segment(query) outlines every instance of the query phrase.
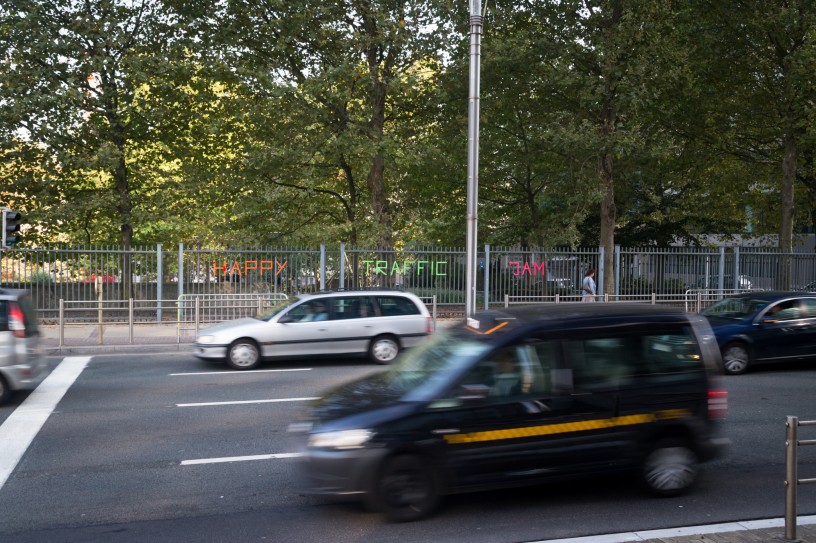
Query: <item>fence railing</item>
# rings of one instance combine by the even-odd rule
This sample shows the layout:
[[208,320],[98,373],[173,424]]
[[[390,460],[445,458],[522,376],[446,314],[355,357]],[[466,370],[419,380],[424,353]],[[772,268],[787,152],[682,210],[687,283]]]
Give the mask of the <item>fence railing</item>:
[[[177,300],[122,300],[72,301],[60,300],[58,316],[56,322],[58,329],[58,348],[66,347],[66,328],[74,328],[83,327],[93,335],[95,330],[97,344],[101,345],[105,343],[105,331],[111,327],[127,327],[127,344],[134,344],[134,329],[137,325],[156,324],[155,320],[138,319],[138,312],[154,313],[159,306],[166,307],[173,303],[177,306],[176,319],[164,319],[161,324],[168,325],[175,325],[175,341],[180,344],[182,336],[197,335],[201,327],[229,320],[255,316],[267,312],[275,305],[287,299],[283,294],[258,294],[256,295],[187,295]],[[439,312],[436,296],[421,298],[432,318],[432,326],[436,331]]]
[[[655,305],[668,305],[682,308],[686,311],[695,313],[701,311],[724,297],[742,292],[750,292],[746,290],[732,289],[717,290],[713,289],[704,289],[700,290],[688,290],[682,294],[660,294],[656,293],[642,294],[618,295],[603,294],[596,297],[597,302],[621,302],[644,303]],[[557,294],[550,296],[518,296],[504,295],[503,307],[508,308],[512,305],[518,305],[538,303],[563,303],[580,302],[584,296],[579,294],[571,295],[564,295]]]
[[[59,347],[65,346],[65,328],[84,327],[91,330],[96,329],[99,344],[103,344],[105,326],[128,326],[128,343],[134,343],[134,326],[156,324],[175,325],[177,342],[187,332],[196,335],[202,326],[235,319],[263,314],[289,297],[282,293],[228,294],[187,294],[173,300],[106,299],[100,292],[98,300],[59,300],[57,318],[42,319],[43,324],[57,324],[59,329]],[[652,293],[647,295],[615,295],[605,294],[597,297],[599,302],[630,302],[668,305],[682,308],[689,312],[698,312],[718,300],[737,291],[718,291],[708,289],[701,291],[688,291],[682,295]],[[501,303],[493,303],[489,308],[546,303],[575,303],[581,301],[582,295],[555,294],[550,296],[505,295]],[[464,318],[464,303],[440,303],[436,295],[420,297],[431,313],[435,329],[438,318]],[[155,316],[159,312],[163,312],[163,317],[158,321]]]
[[[139,248],[95,247],[11,248],[0,252],[0,286],[29,289],[41,320],[56,320],[59,301],[96,301],[100,288],[105,299],[120,300],[134,299],[137,303],[158,301],[151,317],[159,322],[176,318],[178,300],[190,295],[288,295],[325,289],[401,288],[422,296],[436,296],[441,312],[465,307],[465,249],[414,245],[398,249],[373,249],[349,247],[342,243],[332,247],[262,247],[218,249],[185,246],[169,249],[162,246]],[[496,247],[486,245],[477,251],[478,268],[476,276],[477,308],[486,308],[503,301],[505,297],[540,297],[563,300],[578,296],[582,278],[589,268],[595,269],[599,295],[619,300],[672,299],[693,290],[722,292],[771,289],[816,290],[816,253],[781,253],[771,248],[715,248],[681,247],[615,248],[613,265],[604,267],[604,251],[602,247],[571,249]],[[146,316],[137,306],[137,319]],[[696,305],[705,303],[705,293]]]
[[799,446],[816,445],[816,439],[798,440],[798,428],[802,426],[816,426],[816,421],[800,421],[796,416],[788,416],[786,422],[786,477],[785,538],[789,540],[797,540],[796,534],[797,528],[797,493],[798,485],[809,484],[816,484],[816,478],[798,479],[798,450]]

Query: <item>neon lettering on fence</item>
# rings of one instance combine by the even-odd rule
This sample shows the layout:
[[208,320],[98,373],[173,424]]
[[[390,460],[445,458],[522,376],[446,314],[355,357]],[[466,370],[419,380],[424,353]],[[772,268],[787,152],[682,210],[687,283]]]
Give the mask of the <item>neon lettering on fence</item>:
[[417,275],[424,273],[436,276],[447,276],[445,268],[449,262],[443,261],[428,261],[424,260],[412,261],[403,261],[401,266],[398,261],[394,261],[390,266],[388,260],[363,260],[364,270],[365,274],[372,273],[376,275],[385,275],[408,274],[412,266],[416,266],[415,270]]
[[529,262],[509,261],[508,265],[515,268],[513,275],[518,276],[529,275],[534,276],[539,275],[546,276],[546,262],[536,263],[532,263],[532,268]]
[[280,262],[276,260],[248,260],[243,263],[243,267],[239,262],[233,262],[230,267],[225,260],[220,267],[216,261],[213,261],[213,275],[217,276],[220,271],[224,275],[246,275],[251,271],[258,271],[262,273],[265,271],[274,271],[275,276],[279,276],[286,267],[289,261]]

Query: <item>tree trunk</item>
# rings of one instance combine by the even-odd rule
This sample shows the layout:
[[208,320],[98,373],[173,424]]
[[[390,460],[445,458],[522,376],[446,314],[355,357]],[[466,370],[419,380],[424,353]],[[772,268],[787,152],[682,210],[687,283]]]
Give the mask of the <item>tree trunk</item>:
[[615,112],[611,105],[607,104],[602,115],[603,123],[600,129],[602,150],[598,166],[599,182],[602,195],[602,200],[600,214],[600,245],[604,250],[604,259],[602,264],[604,269],[603,292],[611,295],[614,291],[614,234],[616,222],[616,214],[612,150],[612,139],[614,132]]
[[132,246],[133,237],[132,214],[132,203],[129,189],[128,174],[125,158],[125,150],[124,137],[115,137],[115,144],[119,153],[114,170],[115,188],[118,198],[117,210],[119,214],[121,235],[123,247],[127,252],[123,253],[121,268],[121,275],[122,291],[126,298],[133,298],[134,294],[132,282],[131,263],[132,258],[129,252]]
[[794,189],[798,158],[798,148],[795,136],[790,131],[785,135],[784,146],[784,153],[782,164],[781,211],[780,223],[779,246],[781,253],[780,269],[777,279],[777,290],[787,290],[791,287],[791,254],[793,250],[794,197]]

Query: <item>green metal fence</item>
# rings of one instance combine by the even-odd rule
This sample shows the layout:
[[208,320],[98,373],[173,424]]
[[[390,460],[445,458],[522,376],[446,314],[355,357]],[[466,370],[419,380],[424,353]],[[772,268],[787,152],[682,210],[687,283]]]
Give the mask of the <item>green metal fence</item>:
[[[414,245],[402,248],[376,249],[339,244],[331,247],[259,247],[219,249],[183,246],[170,248],[159,245],[126,250],[113,246],[14,248],[0,252],[0,286],[29,289],[43,321],[57,320],[60,300],[82,307],[87,302],[89,310],[75,314],[76,319],[96,320],[93,302],[108,300],[107,304],[125,304],[132,299],[135,322],[156,322],[176,320],[196,296],[216,298],[220,295],[267,294],[275,297],[325,289],[401,288],[427,298],[435,296],[440,315],[459,315],[465,310],[465,248]],[[506,297],[571,301],[578,300],[581,281],[588,267],[594,268],[601,298],[613,300],[687,299],[688,291],[725,292],[756,289],[813,289],[816,278],[816,254],[784,254],[775,249],[746,247],[722,248],[677,247],[663,248],[615,248],[613,269],[604,269],[602,248],[561,249],[485,246],[478,252],[477,307],[503,306]],[[604,280],[611,276],[613,287],[608,293],[603,291]],[[123,314],[131,309],[123,305],[120,309]]]

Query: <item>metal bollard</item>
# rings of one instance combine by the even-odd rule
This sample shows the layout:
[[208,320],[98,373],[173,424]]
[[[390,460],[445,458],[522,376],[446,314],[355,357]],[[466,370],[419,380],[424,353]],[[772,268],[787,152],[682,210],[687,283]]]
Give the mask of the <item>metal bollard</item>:
[[798,479],[798,446],[816,445],[816,440],[798,440],[798,426],[816,426],[816,421],[799,421],[798,417],[788,416],[786,422],[786,479],[785,538],[792,541],[797,540],[796,533],[797,525],[797,489],[799,484],[816,484],[816,478],[804,479]]

